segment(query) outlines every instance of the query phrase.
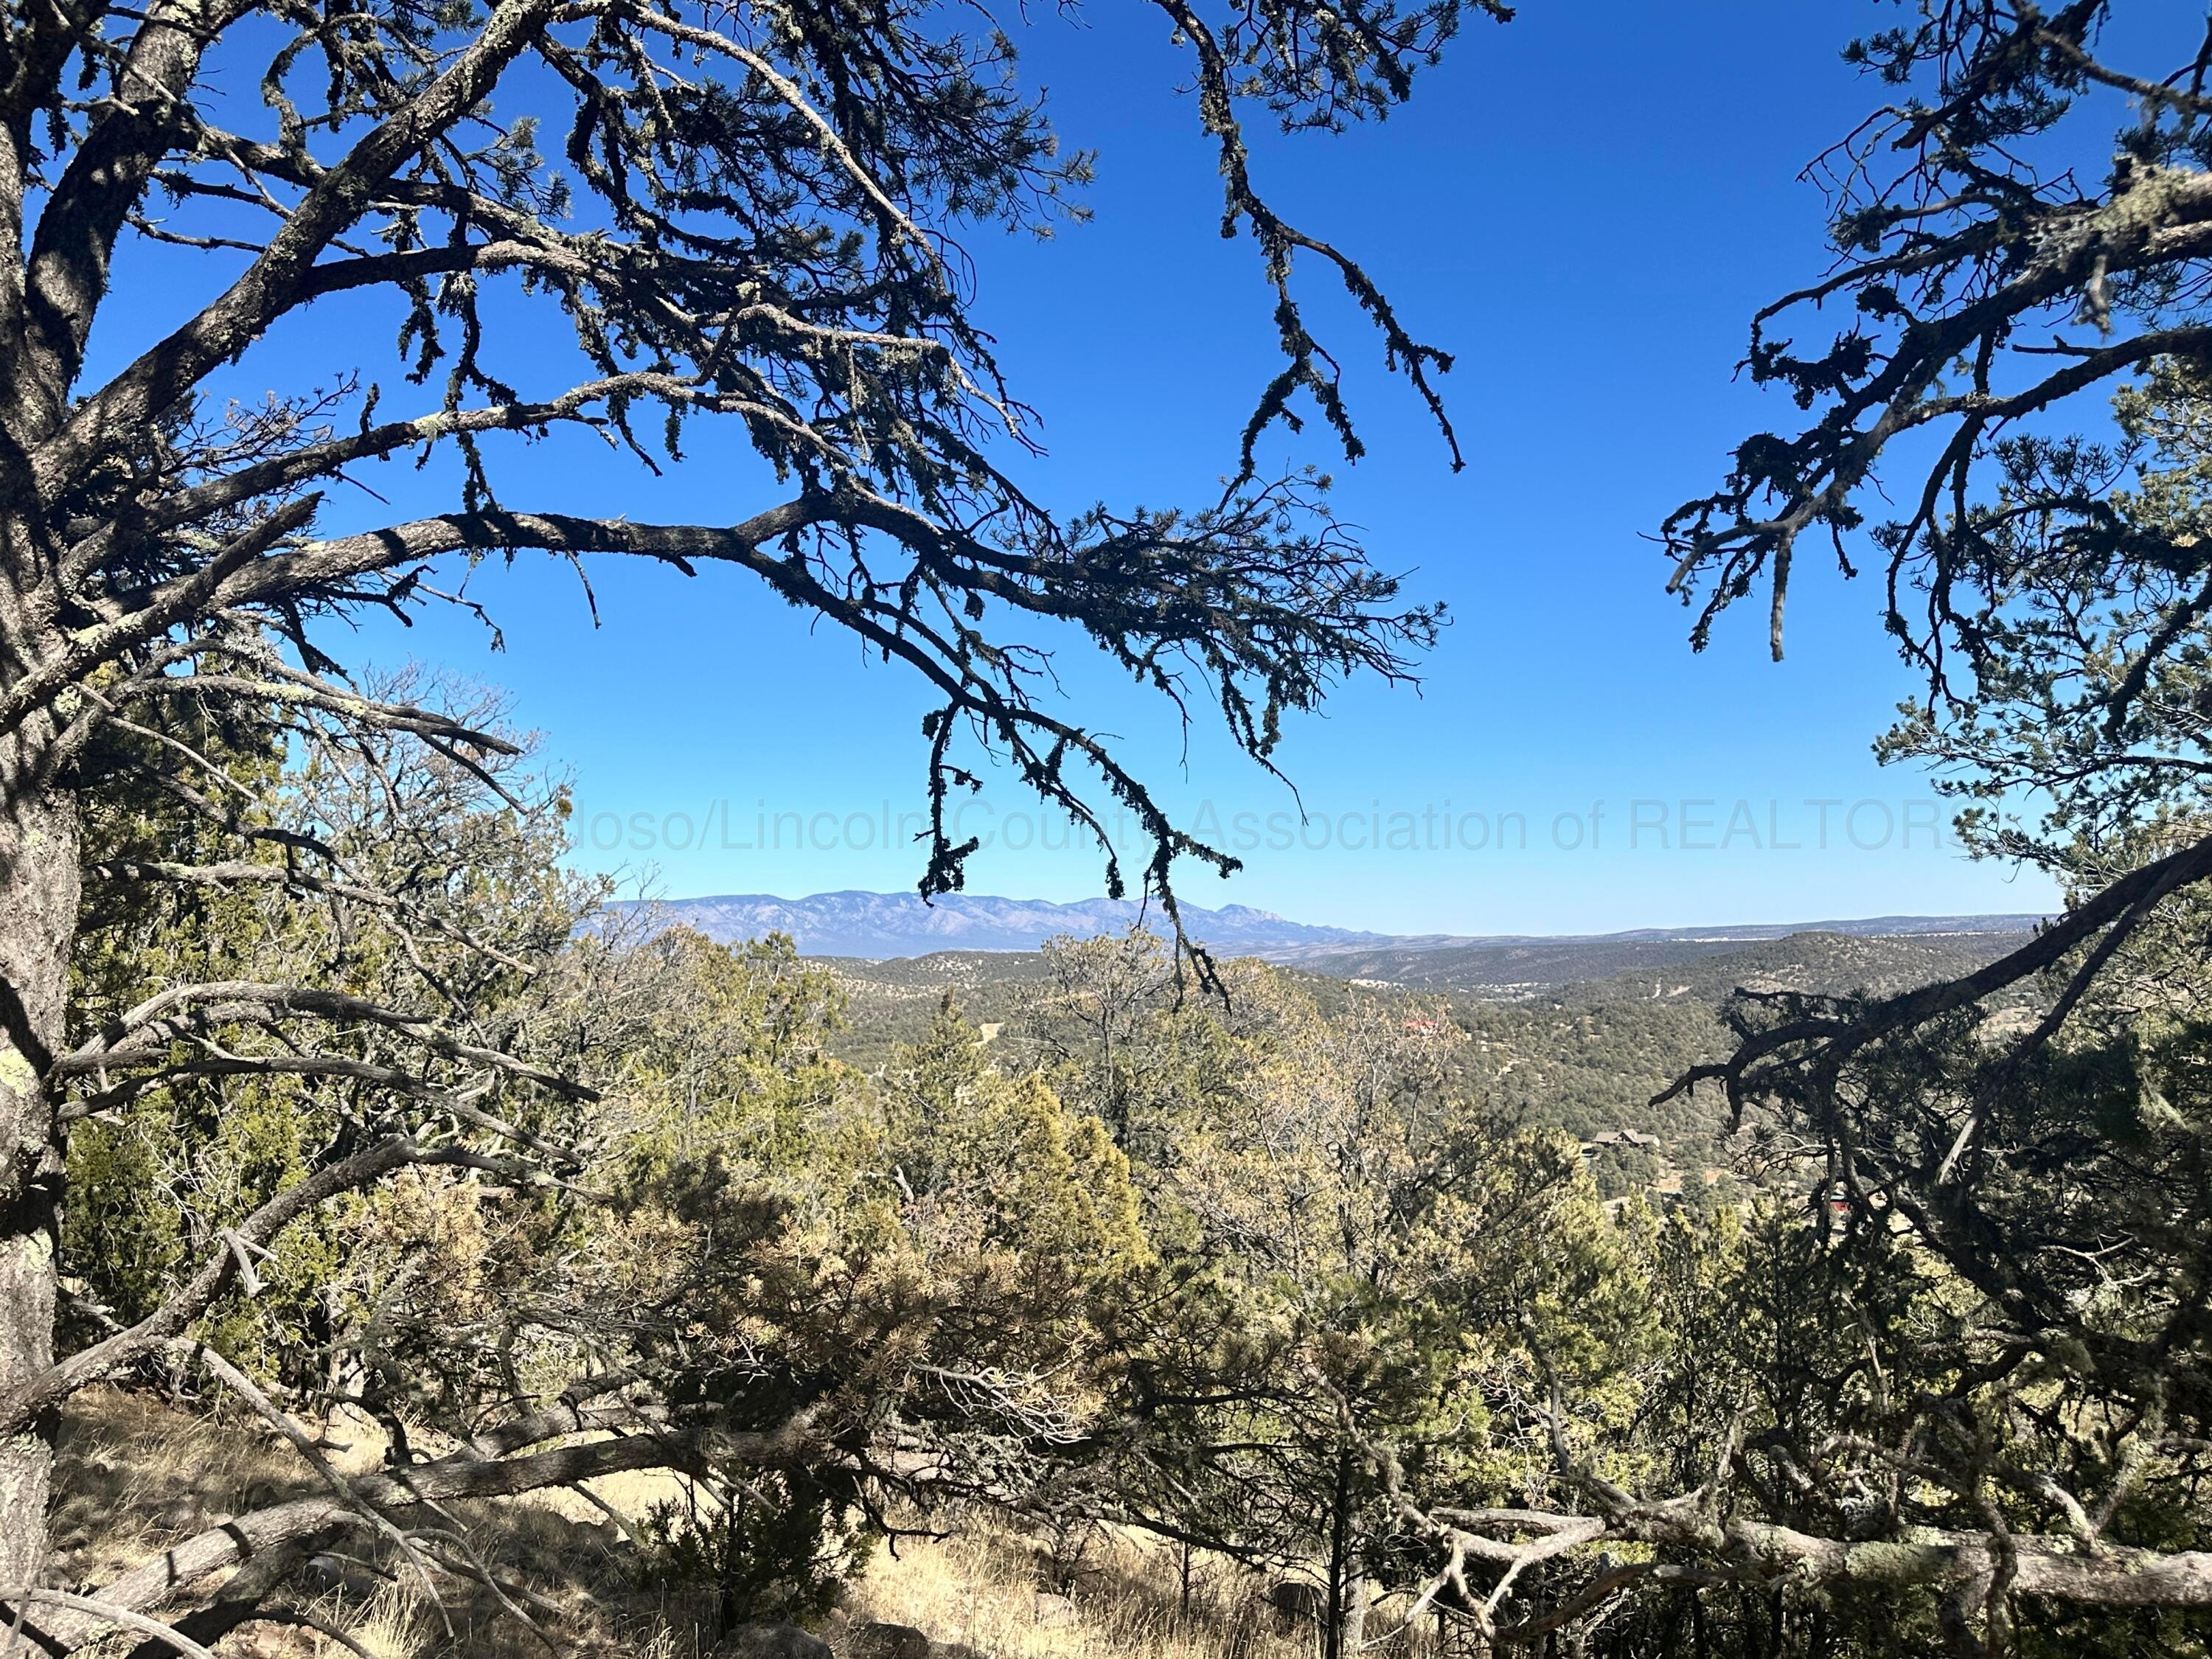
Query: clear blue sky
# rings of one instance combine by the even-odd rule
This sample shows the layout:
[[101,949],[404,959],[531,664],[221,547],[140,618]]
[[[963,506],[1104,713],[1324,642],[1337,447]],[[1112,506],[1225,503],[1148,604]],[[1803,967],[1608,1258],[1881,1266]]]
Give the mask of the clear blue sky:
[[[1908,685],[1875,623],[1875,589],[1818,576],[1797,593],[1789,661],[1773,665],[1748,614],[1696,658],[1647,534],[1679,501],[1711,485],[1732,443],[1795,412],[1733,380],[1752,310],[1823,267],[1820,198],[1795,173],[1862,113],[1875,91],[1838,60],[1843,42],[1880,15],[1863,0],[1691,0],[1674,5],[1535,3],[1506,27],[1475,22],[1405,111],[1345,138],[1261,139],[1262,184],[1297,221],[1360,254],[1419,333],[1459,355],[1447,387],[1470,464],[1456,476],[1410,394],[1380,373],[1375,343],[1310,270],[1307,289],[1344,359],[1371,455],[1339,475],[1340,507],[1419,594],[1448,600],[1455,616],[1417,694],[1355,685],[1291,732],[1282,757],[1314,821],[1284,834],[1289,793],[1203,729],[1185,745],[1161,708],[1125,693],[1072,641],[1060,659],[1067,689],[1188,813],[1232,841],[1249,812],[1260,844],[1231,884],[1191,871],[1187,896],[1392,932],[1595,931],[1635,926],[2045,908],[2047,887],[1937,848],[1925,781],[1874,766],[1868,746]],[[666,894],[910,887],[921,860],[884,821],[919,806],[922,757],[915,687],[738,577],[596,566],[596,629],[571,579],[534,560],[475,580],[506,632],[503,654],[460,618],[434,614],[413,630],[366,622],[355,655],[439,659],[514,690],[519,714],[574,779],[582,863],[657,871]],[[1249,242],[1219,240],[1215,171],[1156,14],[1101,3],[1078,25],[1041,6],[1017,37],[1069,141],[1100,150],[1094,219],[1048,240],[977,239],[982,311],[1052,449],[1036,487],[1059,503],[1197,501],[1211,491],[1272,359],[1267,303]],[[739,456],[712,451],[664,481],[576,451],[538,452],[508,475],[507,503],[727,522],[770,499]],[[993,840],[970,867],[971,890],[1067,899],[1098,891],[1098,863],[1000,779],[969,821]],[[295,366],[336,367],[384,349],[390,325],[325,308],[313,338],[272,344]],[[426,483],[399,473],[377,482],[403,514],[440,507]],[[1318,433],[1278,456],[1334,462]],[[781,845],[761,847],[760,818],[787,813]],[[1389,847],[1401,811],[1417,845]]]

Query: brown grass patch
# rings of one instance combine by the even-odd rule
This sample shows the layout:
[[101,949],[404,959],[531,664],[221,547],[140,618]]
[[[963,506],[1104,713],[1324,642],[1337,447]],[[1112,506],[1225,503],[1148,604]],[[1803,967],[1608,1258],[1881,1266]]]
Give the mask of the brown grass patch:
[[[1049,1566],[1036,1542],[982,1516],[938,1522],[951,1534],[879,1549],[824,1633],[842,1651],[845,1631],[870,1620],[918,1627],[944,1648],[963,1646],[988,1659],[1314,1659],[1316,1632],[1283,1619],[1264,1602],[1265,1581],[1219,1558],[1195,1557],[1186,1597],[1178,1553],[1141,1536],[1100,1528],[1074,1564]],[[713,1645],[712,1613],[704,1596],[640,1585],[635,1548],[603,1510],[574,1492],[548,1492],[512,1500],[451,1506],[472,1548],[510,1583],[555,1646],[550,1646],[480,1586],[441,1572],[427,1583],[389,1547],[363,1535],[325,1556],[288,1605],[343,1632],[378,1659],[696,1659]],[[261,1423],[178,1411],[149,1395],[96,1388],[76,1397],[64,1416],[52,1520],[55,1579],[88,1590],[230,1516],[318,1489],[318,1478]],[[225,1659],[355,1659],[344,1645],[307,1628],[264,1623],[244,1627],[220,1644]],[[681,1488],[677,1476],[648,1473],[596,1482],[596,1495],[632,1520]],[[1370,1615],[1369,1652],[1391,1659],[1430,1659],[1434,1642],[1426,1629],[1390,1633],[1395,1622],[1386,1605]],[[342,1468],[374,1468],[384,1448],[373,1427],[349,1422],[326,1431]]]
[[[1102,1528],[1084,1553],[1064,1602],[1051,1594],[1040,1553],[1030,1540],[984,1519],[963,1523],[943,1538],[902,1541],[896,1554],[880,1550],[849,1597],[848,1615],[854,1621],[875,1620],[917,1627],[941,1644],[965,1645],[992,1659],[1314,1659],[1319,1645],[1314,1627],[1283,1619],[1263,1600],[1267,1581],[1220,1558],[1200,1555],[1193,1562],[1188,1601],[1177,1551],[1140,1535]],[[1427,1659],[1434,1647],[1426,1624],[1401,1632],[1388,1603],[1370,1613],[1367,1652],[1395,1659]]]

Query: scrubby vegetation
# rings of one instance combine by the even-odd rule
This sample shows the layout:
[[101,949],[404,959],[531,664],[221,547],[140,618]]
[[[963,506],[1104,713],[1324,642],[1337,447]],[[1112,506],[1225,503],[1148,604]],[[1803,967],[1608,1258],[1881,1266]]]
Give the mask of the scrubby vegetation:
[[[1328,1012],[1359,1001],[1400,1009],[1407,1019],[1449,1019],[1472,1040],[1454,1055],[1469,1085],[1528,1123],[1560,1129],[1583,1141],[1625,1129],[1658,1137],[1650,1154],[1596,1152],[1595,1168],[1608,1197],[1649,1187],[1668,1170],[1698,1171],[1725,1166],[1743,1150],[1730,1144],[1727,1104],[1717,1094],[1687,1094],[1654,1104],[1674,1079],[1729,1051],[1723,1006],[1740,988],[1829,996],[1902,991],[1974,969],[2021,943],[2021,934],[1858,937],[1814,933],[1753,943],[1720,942],[1686,957],[1670,946],[1662,969],[1637,968],[1503,995],[1487,983],[1496,951],[1488,948],[1471,971],[1458,951],[1328,954],[1273,970]],[[861,1070],[880,1069],[900,1043],[915,1041],[948,988],[1017,1066],[1036,1057],[1033,1012],[1042,988],[1075,953],[1066,946],[1042,952],[939,952],[919,958],[877,962],[827,960],[846,996],[846,1017],[830,1047]],[[1547,972],[1607,968],[1617,947],[1576,944],[1548,953]],[[1146,981],[1151,996],[1173,996],[1171,975],[1155,960]]]
[[[312,800],[321,842],[405,903],[385,912],[178,890],[167,906],[97,908],[77,977],[84,1107],[71,1143],[71,1362],[171,1404],[99,1393],[63,1461],[57,1574],[87,1605],[152,1607],[203,1578],[227,1587],[175,1628],[201,1645],[255,1626],[360,1642],[382,1655],[513,1645],[554,1621],[607,1646],[691,1653],[766,1623],[852,1632],[888,1620],[989,1655],[1428,1652],[1571,1631],[1590,1652],[1716,1651],[1906,1651],[1942,1639],[1948,1547],[1911,1541],[1965,1520],[1938,1471],[1984,1351],[1990,1291],[1923,1233],[1910,1193],[1838,1187],[1808,1147],[1739,1142],[1741,1183],[1662,1199],[1633,1140],[1591,1156],[1557,1121],[1632,1103],[1578,1104],[1560,1073],[1635,1088],[1625,1033],[1713,1014],[1677,1000],[1459,1006],[1241,961],[1202,994],[1169,944],[1145,934],[1057,942],[1002,981],[988,1034],[949,987],[872,1071],[837,1056],[849,985],[779,939],[728,947],[679,929],[630,934],[548,855],[562,811],[518,751],[487,768],[337,743],[228,762],[238,791],[272,813]],[[355,988],[312,1062],[237,1068],[283,1048],[252,991],[302,954],[337,963]],[[2103,1522],[2139,1548],[2188,1524],[2189,1456],[2136,1451],[2130,1498]],[[2099,1467],[2098,1407],[2054,1376],[2007,1456]],[[441,1048],[409,1017],[487,960],[471,991],[483,1047]],[[172,859],[191,820],[140,806],[113,819],[134,860]],[[2021,1604],[2018,1643],[2061,1652],[2082,1627],[2064,1597]],[[1899,1548],[1807,1581],[1790,1553],[1854,1533]],[[1841,1502],[1789,1476],[1864,1458],[1899,1477]],[[233,1003],[163,1016],[170,978],[226,986]],[[380,1176],[304,1205],[319,1171],[385,1157]],[[2111,1613],[2103,1637],[2148,1640],[2166,1614]]]
[[[2104,5],[1917,0],[1850,50],[1885,90],[1832,157],[1834,267],[1760,317],[1747,367],[1805,417],[1735,447],[1727,477],[1661,526],[1698,646],[1757,592],[1778,656],[1795,558],[1816,543],[1883,563],[1885,623],[1920,680],[1882,752],[1939,769],[1970,847],[2062,881],[2067,911],[2019,945],[1887,977],[1857,942],[1739,986],[1711,1031],[1689,1000],[1720,958],[1631,951],[1631,981],[1490,1009],[1206,956],[1175,928],[1180,868],[1234,869],[1056,702],[1046,639],[1064,631],[1261,763],[1344,678],[1406,678],[1443,618],[1370,561],[1315,471],[1261,472],[1261,446],[1309,414],[1362,450],[1293,269],[1340,279],[1451,446],[1430,349],[1351,257],[1283,219],[1257,185],[1243,117],[1326,133],[1401,101],[1461,21],[1455,1],[1161,4],[1223,183],[1221,228],[1256,240],[1281,352],[1210,501],[1055,514],[987,447],[1030,430],[977,315],[962,233],[1048,225],[1088,174],[1014,75],[1010,42],[961,7],[505,0],[495,5],[67,1],[0,20],[0,1649],[160,1656],[285,1645],[368,1659],[576,1645],[674,1659],[821,1659],[815,1625],[848,1651],[1468,1652],[1764,1659],[2204,1653],[2212,1600],[2212,35],[2107,60]],[[565,864],[568,807],[497,702],[429,676],[349,676],[326,652],[348,613],[468,599],[441,568],[496,552],[726,566],[926,682],[921,892],[954,890],[979,848],[945,807],[994,761],[1097,840],[1112,891],[1139,879],[1174,933],[1061,944],[967,1004],[931,986],[854,1065],[838,1048],[854,985],[781,940],[631,932]],[[677,464],[700,421],[720,421],[780,493],[714,525],[528,510],[495,488],[494,449],[568,434]],[[383,308],[430,407],[378,419],[379,390],[349,373],[245,406],[219,396],[319,299]],[[1644,1140],[1576,1141],[1679,1066],[1650,1107],[1678,1158],[1748,1135],[1741,1188],[1647,1202]],[[409,456],[454,510],[326,535],[321,489]],[[2118,386],[2102,435],[2057,435],[2062,401]],[[1775,319],[1834,299],[1842,331],[1801,348]],[[2132,100],[2112,163],[2114,145],[2072,135],[2106,93]],[[1130,357],[1131,380],[1170,398],[1188,363]],[[1125,871],[1102,813],[1137,820],[1143,866]],[[1878,463],[1887,476],[1899,520],[1866,526]],[[1559,991],[1531,961],[1488,990]],[[853,1615],[932,1609],[920,1635]]]

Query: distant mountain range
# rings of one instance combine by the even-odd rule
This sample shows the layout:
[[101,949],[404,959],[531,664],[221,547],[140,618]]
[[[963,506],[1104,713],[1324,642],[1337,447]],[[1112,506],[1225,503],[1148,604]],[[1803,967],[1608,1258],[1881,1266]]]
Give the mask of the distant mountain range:
[[[1191,936],[1218,951],[1309,963],[1333,975],[1407,980],[1406,957],[1437,955],[1463,970],[1476,958],[1499,970],[1492,981],[1553,981],[1601,973],[1674,964],[1751,942],[1812,932],[1854,937],[2008,933],[2029,931],[2044,918],[2033,915],[1881,918],[1629,931],[1607,935],[1398,936],[1302,923],[1241,904],[1212,909],[1185,902],[1181,909]],[[791,935],[802,954],[882,961],[947,951],[1030,951],[1054,936],[1117,933],[1140,921],[1159,930],[1165,923],[1157,904],[1099,898],[1072,903],[956,894],[925,904],[916,895],[846,890],[791,900],[763,894],[635,902],[665,924],[689,927],[720,941],[732,942],[779,932]],[[1554,953],[1574,958],[1575,972],[1545,959]]]
[[[1163,931],[1167,924],[1158,905],[1102,898],[1070,903],[953,894],[925,904],[916,895],[846,890],[790,900],[761,894],[641,902],[661,921],[693,928],[716,940],[732,942],[780,931],[793,937],[802,954],[881,959],[915,957],[941,951],[1030,951],[1054,936],[1117,933],[1140,921]],[[1396,945],[1392,936],[1292,922],[1270,913],[1237,904],[1211,910],[1186,903],[1182,908],[1187,930],[1206,945],[1238,954],[1283,957],[1313,950]]]

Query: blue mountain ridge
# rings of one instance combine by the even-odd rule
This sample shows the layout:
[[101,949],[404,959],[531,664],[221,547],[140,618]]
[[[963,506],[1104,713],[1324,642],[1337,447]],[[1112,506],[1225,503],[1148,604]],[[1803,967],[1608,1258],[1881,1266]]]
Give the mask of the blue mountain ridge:
[[[655,925],[688,927],[721,942],[733,942],[780,932],[792,936],[802,954],[881,959],[917,957],[945,951],[1027,951],[1059,935],[1086,937],[1121,932],[1139,922],[1160,933],[1168,926],[1157,901],[1090,899],[1070,903],[953,893],[927,904],[917,896],[848,890],[795,898],[759,894],[628,901],[622,908],[644,909]],[[1909,916],[1629,930],[1604,935],[1395,935],[1299,922],[1239,903],[1212,909],[1184,902],[1181,907],[1186,929],[1194,939],[1218,951],[1288,960],[1373,949],[1419,950],[1569,941],[1761,940],[1809,931],[1858,936],[2027,932],[2045,918],[2036,915]]]

